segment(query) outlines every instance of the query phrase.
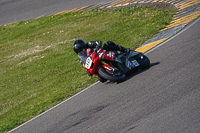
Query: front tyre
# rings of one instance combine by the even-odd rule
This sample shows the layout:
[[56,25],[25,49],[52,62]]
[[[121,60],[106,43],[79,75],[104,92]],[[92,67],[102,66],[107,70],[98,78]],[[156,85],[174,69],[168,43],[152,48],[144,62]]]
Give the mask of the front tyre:
[[108,71],[106,71],[108,70],[102,67],[98,70],[99,75],[100,75],[105,79],[115,82],[121,82],[127,79],[126,78],[126,77],[124,73],[118,70],[117,71],[119,72],[111,73]]
[[102,77],[98,76],[98,80],[103,83],[107,81],[108,80]]

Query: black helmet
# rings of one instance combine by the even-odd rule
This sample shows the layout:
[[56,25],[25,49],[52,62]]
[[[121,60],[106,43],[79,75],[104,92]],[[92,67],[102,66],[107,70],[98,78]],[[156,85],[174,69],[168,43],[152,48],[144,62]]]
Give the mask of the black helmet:
[[84,49],[85,43],[82,39],[80,39],[76,40],[73,44],[73,47],[74,51],[78,54],[80,52]]

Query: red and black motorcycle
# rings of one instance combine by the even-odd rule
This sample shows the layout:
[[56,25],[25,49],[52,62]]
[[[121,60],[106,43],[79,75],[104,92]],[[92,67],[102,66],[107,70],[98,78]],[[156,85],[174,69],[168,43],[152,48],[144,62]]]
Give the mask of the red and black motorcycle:
[[106,82],[108,80],[115,82],[120,82],[125,80],[126,78],[126,73],[134,69],[145,69],[149,67],[150,65],[150,61],[148,57],[141,53],[134,51],[130,51],[130,53],[126,53],[122,52],[118,53],[118,51],[108,51],[102,48],[97,51],[99,52],[91,52],[93,51],[89,48],[86,50],[80,51],[78,55],[81,62],[84,68],[87,69],[87,73],[91,75],[97,75],[99,80],[102,82]]

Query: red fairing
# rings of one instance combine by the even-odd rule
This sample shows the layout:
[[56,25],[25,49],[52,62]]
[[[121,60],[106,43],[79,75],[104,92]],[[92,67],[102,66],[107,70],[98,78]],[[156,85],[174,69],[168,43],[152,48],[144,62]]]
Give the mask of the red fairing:
[[[92,54],[92,62],[94,63],[93,67],[89,69],[88,73],[94,74],[98,75],[98,68],[97,68],[100,61],[105,60],[107,60],[114,61],[114,57],[115,55],[113,51],[108,51],[102,49],[102,48],[97,52],[99,53],[90,53],[90,51],[86,51],[91,54]],[[111,68],[107,65],[108,66],[104,66],[110,68],[108,69],[113,69]]]
[[98,53],[99,55],[99,59],[105,60],[109,60],[113,61],[114,59],[115,54],[114,53],[113,51],[107,51],[101,48]]
[[101,60],[100,61],[99,57],[97,53],[91,53],[92,55],[92,60],[94,64],[94,66],[93,67],[89,69],[89,72],[92,74],[98,74],[97,67],[97,66]]

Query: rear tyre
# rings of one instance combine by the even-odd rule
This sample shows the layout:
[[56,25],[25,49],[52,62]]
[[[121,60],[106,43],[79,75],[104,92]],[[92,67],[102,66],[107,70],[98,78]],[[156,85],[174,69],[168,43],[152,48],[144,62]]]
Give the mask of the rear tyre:
[[115,82],[121,82],[127,79],[126,78],[126,77],[124,73],[118,70],[117,69],[117,73],[116,71],[114,75],[112,72],[112,74],[107,71],[108,70],[102,67],[98,70],[98,73],[105,79]]
[[139,64],[140,64],[139,69],[145,69],[149,68],[150,64],[150,61],[148,57],[144,55],[140,55],[144,57],[137,60]]

